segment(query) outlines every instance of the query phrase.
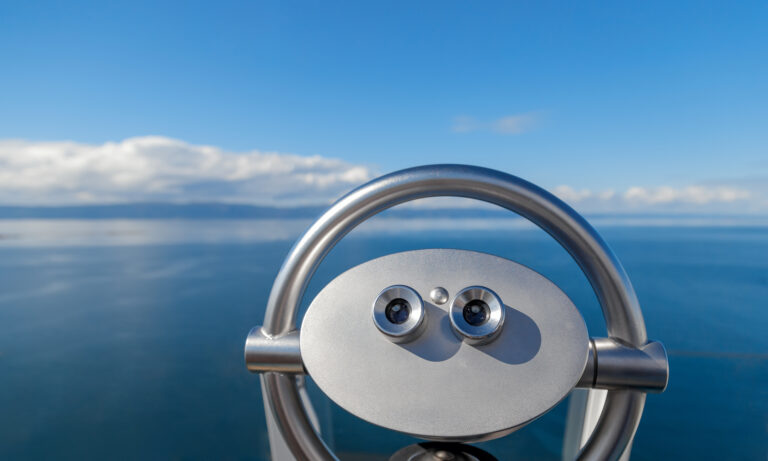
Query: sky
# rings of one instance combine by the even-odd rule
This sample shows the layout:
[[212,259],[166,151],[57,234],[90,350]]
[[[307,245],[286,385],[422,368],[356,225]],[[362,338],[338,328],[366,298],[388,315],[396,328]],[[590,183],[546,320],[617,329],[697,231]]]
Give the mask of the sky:
[[415,165],[433,163],[471,163],[506,171],[548,188],[582,211],[656,211],[738,213],[768,213],[768,8],[767,2],[260,2],[129,2],[0,2],[0,203],[53,205],[142,201],[196,202],[207,201],[289,205],[331,201],[345,191],[380,174]]

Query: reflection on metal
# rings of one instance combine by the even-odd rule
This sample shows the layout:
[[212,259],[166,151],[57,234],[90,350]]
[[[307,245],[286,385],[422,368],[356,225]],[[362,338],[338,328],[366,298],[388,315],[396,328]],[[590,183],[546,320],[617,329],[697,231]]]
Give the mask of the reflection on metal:
[[[291,452],[280,432],[270,411],[265,407],[265,413],[270,450],[270,459],[273,461],[293,461],[296,459]],[[297,376],[295,380],[299,395],[306,411],[309,419],[315,431],[321,435],[319,420],[310,401],[306,388],[306,379],[302,376]],[[261,378],[262,396],[266,403],[267,395],[264,385],[264,380]]]
[[458,443],[432,442],[427,442],[408,446],[396,452],[388,461],[497,461],[497,458],[477,447]]
[[[568,412],[561,460],[568,461],[574,459],[587,442],[597,423],[604,406],[607,391],[603,389],[574,389],[569,398]],[[632,442],[630,442],[618,461],[629,461]]]
[[[597,233],[582,217],[555,196],[519,178],[489,169],[459,165],[434,165],[405,170],[381,177],[356,189],[338,201],[308,229],[291,250],[276,279],[270,294],[262,332],[269,341],[278,341],[295,330],[298,306],[312,274],[328,252],[343,236],[368,218],[390,207],[415,199],[438,196],[468,197],[496,204],[520,214],[550,234],[572,255],[590,281],[602,308],[609,336],[624,347],[642,349],[647,343],[646,331],[638,301],[627,275],[616,257]],[[618,459],[628,445],[639,423],[645,399],[645,393],[633,389],[640,380],[634,378],[623,381],[609,372],[599,383],[619,384],[607,392],[604,407],[591,435],[576,457],[582,460]],[[284,373],[264,372],[263,377],[266,402],[287,445],[296,458],[302,460],[332,460],[336,458],[316,433],[303,406],[293,376]],[[306,330],[301,337],[301,353],[308,370],[314,377],[315,371],[305,346]],[[580,373],[573,378],[573,385],[582,378],[589,347],[583,343],[583,361],[579,363]],[[610,357],[622,357],[632,355],[609,347],[607,351]],[[363,375],[377,371],[375,365],[369,363],[357,373]],[[660,381],[657,376],[641,386],[658,387]],[[378,338],[391,347],[406,347],[389,342],[377,331]],[[650,358],[662,357],[657,350],[645,350]],[[419,290],[425,295],[435,285]],[[293,369],[297,369],[295,360],[287,360]],[[453,401],[447,400],[442,408],[451,407]],[[485,347],[491,347],[501,341],[502,337]],[[535,386],[524,392],[537,393]],[[600,352],[595,342],[595,356]],[[618,365],[608,370],[621,370]]]
[[304,373],[300,352],[299,339],[299,331],[294,331],[279,337],[268,337],[261,328],[255,327],[250,332],[246,340],[245,353],[245,360],[248,370],[252,372],[263,372],[270,371],[284,373]]
[[667,385],[669,372],[667,355],[663,344],[657,341],[651,341],[639,348],[626,346],[611,338],[593,338],[591,342],[588,366],[577,386],[582,387],[591,387],[601,389],[633,389],[649,392],[659,393],[664,391]]
[[596,367],[596,360],[594,346],[594,341],[590,339],[588,347],[588,356],[586,365],[582,376],[578,382],[577,381],[576,387],[587,388],[591,387],[594,383],[595,379]]
[[446,303],[449,298],[449,294],[447,290],[443,287],[436,287],[430,291],[430,299],[437,305],[441,305]]

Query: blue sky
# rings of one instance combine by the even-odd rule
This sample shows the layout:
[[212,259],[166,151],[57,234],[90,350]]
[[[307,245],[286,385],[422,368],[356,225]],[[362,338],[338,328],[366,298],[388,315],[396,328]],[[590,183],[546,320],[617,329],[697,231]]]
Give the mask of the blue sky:
[[[633,187],[643,189],[648,207],[682,200],[685,210],[768,211],[768,2],[625,2],[580,4],[568,2],[356,2],[328,4],[319,2],[128,2],[3,2],[0,15],[0,141],[0,176],[34,179],[53,153],[32,160],[41,146],[48,150],[91,152],[84,156],[101,165],[47,186],[0,186],[2,202],[54,202],[66,188],[74,200],[130,200],[131,191],[88,190],[88,179],[107,168],[96,158],[134,149],[133,139],[155,136],[190,147],[213,146],[227,158],[263,151],[337,160],[347,179],[328,192],[329,196],[375,174],[423,163],[473,163],[504,170],[557,190],[569,201],[599,200],[608,190],[625,197]],[[221,171],[175,188],[170,200],[207,198],[188,191],[241,174]],[[235,195],[212,192],[211,199],[246,200],[245,192],[259,196],[258,188],[239,188]],[[134,198],[141,201],[145,182],[133,185]],[[73,160],[62,160],[59,171],[77,167]],[[119,148],[105,155],[104,143],[118,143]],[[718,189],[711,200],[695,191]],[[348,173],[355,168],[366,168],[366,174]],[[251,156],[256,165],[265,159]]]

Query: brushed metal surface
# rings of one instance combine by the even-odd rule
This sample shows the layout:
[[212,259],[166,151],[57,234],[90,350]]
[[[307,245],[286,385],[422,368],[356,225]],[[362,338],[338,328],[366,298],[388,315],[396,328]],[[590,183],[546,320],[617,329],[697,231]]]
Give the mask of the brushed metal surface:
[[245,360],[248,370],[254,372],[261,372],[274,371],[284,373],[295,373],[300,374],[304,372],[299,343],[299,332],[295,331],[277,338],[271,338],[264,333],[260,327],[254,327],[247,337],[245,351]]
[[664,392],[668,384],[669,372],[669,363],[666,350],[663,344],[657,341],[650,341],[640,348],[631,347],[624,345],[612,338],[591,338],[589,348],[589,355],[586,368],[576,387],[611,390],[637,390],[648,393],[659,393]]
[[[362,264],[343,273],[326,286],[311,303],[301,326],[300,347],[304,365],[320,389],[343,408],[369,422],[391,429],[434,440],[483,440],[502,436],[525,425],[550,409],[568,394],[582,376],[587,360],[589,339],[583,318],[567,296],[552,282],[529,268],[496,256],[464,250],[428,249],[388,255]],[[378,330],[371,318],[369,306],[385,286],[401,284],[411,287],[426,299],[434,286],[444,287],[452,296],[468,286],[479,285],[490,288],[503,300],[506,319],[500,333],[492,343],[476,346],[461,341],[452,330],[449,319],[449,305],[439,306],[425,301],[427,328],[418,339],[406,344],[395,344]]]
[[657,341],[651,341],[640,348],[628,347],[611,338],[594,338],[592,341],[594,346],[596,369],[594,382],[592,387],[606,389],[634,389],[657,393],[663,392],[667,388],[669,373],[669,364],[667,355],[664,345]]

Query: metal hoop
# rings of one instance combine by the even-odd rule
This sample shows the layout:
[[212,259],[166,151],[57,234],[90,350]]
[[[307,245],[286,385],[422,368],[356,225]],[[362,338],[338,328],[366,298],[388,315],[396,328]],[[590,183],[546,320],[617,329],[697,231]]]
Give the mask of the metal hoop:
[[[411,200],[439,196],[451,196],[471,198],[499,205],[523,216],[546,231],[568,251],[586,275],[598,298],[604,315],[609,336],[638,349],[647,342],[646,330],[637,297],[626,273],[617,258],[595,230],[578,213],[552,194],[520,178],[491,169],[461,165],[428,165],[399,171],[376,179],[352,191],[340,199],[307,230],[292,248],[274,283],[268,302],[262,332],[271,337],[281,336],[295,330],[298,307],[309,280],[324,257],[341,238],[365,220],[386,209]],[[269,372],[262,375],[268,405],[283,437],[295,457],[300,460],[337,460],[335,456],[315,432],[302,405],[294,378],[286,374]],[[583,460],[617,459],[621,455],[637,429],[645,403],[645,394],[637,391],[609,390],[597,427],[576,459]]]

